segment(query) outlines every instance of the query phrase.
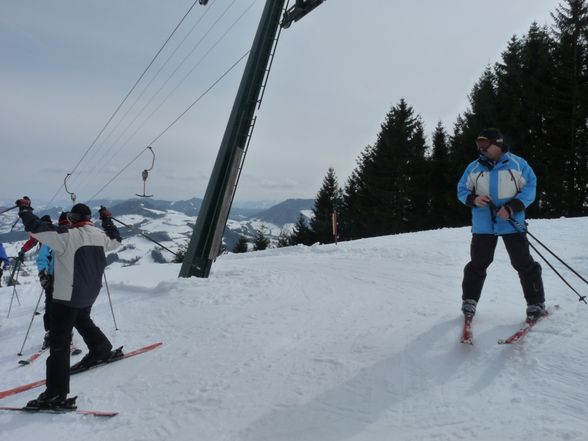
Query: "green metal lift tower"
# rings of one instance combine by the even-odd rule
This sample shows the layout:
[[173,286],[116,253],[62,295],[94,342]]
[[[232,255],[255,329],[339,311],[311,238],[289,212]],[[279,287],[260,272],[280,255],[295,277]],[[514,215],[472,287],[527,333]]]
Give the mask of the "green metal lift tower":
[[236,189],[248,141],[253,130],[255,109],[258,103],[280,26],[286,28],[325,1],[323,0],[298,0],[282,14],[286,0],[267,0],[261,18],[228,122],[186,254],[180,272],[179,277],[208,277],[212,264],[219,252],[226,223]]

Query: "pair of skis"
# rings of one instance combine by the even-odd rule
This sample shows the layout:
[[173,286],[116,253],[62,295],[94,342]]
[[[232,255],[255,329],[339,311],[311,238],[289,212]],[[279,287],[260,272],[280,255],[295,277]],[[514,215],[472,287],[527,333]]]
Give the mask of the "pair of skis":
[[[545,315],[536,320],[527,319],[522,327],[505,339],[500,339],[496,342],[499,344],[513,344],[518,342],[526,336],[539,321],[551,314],[552,308],[548,308]],[[473,317],[465,316],[460,341],[460,343],[473,345],[473,338],[472,323]],[[557,305],[553,309],[558,309]]]
[[[56,414],[73,413],[83,415],[90,415],[100,417],[112,417],[118,414],[118,412],[101,411],[91,410],[80,410],[76,408],[62,408],[44,409],[8,406],[0,406],[0,410],[11,411],[17,411],[27,413],[45,413]],[[162,345],[161,341],[123,354],[119,357],[111,359],[99,364],[95,365],[88,369],[72,372],[71,375],[83,372],[86,370],[92,369],[109,364],[134,356],[150,351]],[[46,380],[40,380],[31,383],[6,390],[0,392],[0,399],[36,388],[46,384]]]

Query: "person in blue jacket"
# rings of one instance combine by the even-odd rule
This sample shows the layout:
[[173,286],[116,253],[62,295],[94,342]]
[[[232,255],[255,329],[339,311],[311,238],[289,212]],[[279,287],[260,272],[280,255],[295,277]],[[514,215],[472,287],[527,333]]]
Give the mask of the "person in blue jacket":
[[511,264],[518,273],[527,306],[526,312],[528,320],[536,320],[545,314],[545,298],[540,265],[531,257],[526,232],[517,230],[525,225],[525,210],[536,198],[536,176],[529,164],[522,158],[511,153],[499,129],[490,128],[482,131],[475,141],[480,157],[468,165],[457,186],[458,199],[472,210],[472,237],[470,249],[471,261],[465,266],[462,287],[462,311],[466,317],[473,317],[479,300],[489,266],[493,260],[498,237],[502,238],[510,259]]
[[9,268],[10,263],[8,257],[4,248],[2,244],[0,242],[0,287],[1,285],[1,280],[3,273],[3,271]]

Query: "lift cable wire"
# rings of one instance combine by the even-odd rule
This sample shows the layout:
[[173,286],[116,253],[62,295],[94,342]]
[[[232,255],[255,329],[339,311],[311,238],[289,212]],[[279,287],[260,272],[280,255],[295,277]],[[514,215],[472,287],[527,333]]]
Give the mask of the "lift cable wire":
[[250,52],[250,48],[228,69],[216,80],[186,109],[155,138],[150,142],[148,146],[143,149],[105,184],[93,195],[88,200],[92,200],[116,179],[146,151],[149,147],[151,147],[188,112],[196,104],[203,98],[243,60],[247,57]]
[[[169,63],[176,53],[206,16],[211,9],[213,2],[210,7],[206,8],[204,12],[171,53],[157,71],[143,88],[141,92],[118,121],[116,125],[111,129],[108,135],[104,137],[97,149],[94,149],[93,156],[87,160],[92,166],[84,175],[86,183],[93,178],[90,178],[100,162],[98,154],[108,140],[120,126],[147,91],[155,80],[159,78],[162,71]],[[144,110],[145,106],[135,118],[110,145],[101,157],[105,157],[110,153],[112,149],[126,132],[134,123]],[[180,64],[184,63],[189,54]],[[164,84],[170,79],[168,78]],[[150,99],[148,105],[153,98]]]
[[[198,0],[195,0],[188,10],[176,26],[172,32],[145,69],[136,81],[132,87],[103,127],[70,173],[73,174],[90,151],[93,148],[97,141],[123,105],[142,79],[175,33],[198,2]],[[63,187],[63,183],[53,196],[49,202],[49,205],[55,199]]]
[[[161,108],[177,90],[194,72],[210,54],[235,27],[258,0],[254,0],[226,30],[197,62],[186,74],[182,79],[163,99],[157,106],[138,126],[133,133],[130,134],[114,154],[104,163],[102,167],[106,166],[112,162],[130,142],[134,139],[137,134],[147,123]],[[206,32],[202,39],[198,42],[186,56],[180,65],[170,74],[168,78],[151,98],[143,107],[127,128],[117,139],[115,143],[119,141],[122,136],[129,128],[133,126],[138,119],[166,85],[184,63],[192,54],[210,32],[216,27],[218,23],[235,3],[236,0],[233,1],[210,27]],[[90,181],[96,177],[97,172],[93,177],[88,177],[86,187],[89,185]]]

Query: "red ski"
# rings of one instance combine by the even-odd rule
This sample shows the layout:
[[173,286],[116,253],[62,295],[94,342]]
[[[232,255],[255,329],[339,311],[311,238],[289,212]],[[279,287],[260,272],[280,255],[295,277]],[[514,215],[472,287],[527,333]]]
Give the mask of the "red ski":
[[[536,320],[531,320],[527,319],[524,325],[517,331],[509,337],[505,339],[498,340],[497,344],[512,344],[517,342],[521,340],[524,336],[528,334],[535,325],[544,318],[548,316],[552,313],[552,308],[548,308],[545,312],[545,315]],[[553,309],[558,309],[560,305],[554,305]]]
[[472,345],[473,343],[472,321],[474,319],[471,317],[465,317],[464,320],[463,328],[462,333],[460,340],[460,342],[464,344],[468,344]]
[[517,342],[523,338],[533,327],[539,320],[527,320],[524,325],[517,331],[509,337],[505,339],[499,339],[497,343],[500,344],[512,344]]
[[83,415],[88,415],[100,417],[113,417],[119,414],[118,412],[104,411],[91,410],[69,409],[65,408],[51,409],[31,409],[24,407],[0,406],[0,410],[9,411],[17,411],[25,413],[34,414],[41,413],[58,414],[73,413]]
[[[125,353],[120,357],[111,360],[105,363],[102,363],[92,367],[92,369],[109,364],[152,350],[162,345],[162,342],[158,342],[135,350],[130,352]],[[3,391],[0,391],[0,399],[42,386],[46,383],[45,379]],[[70,374],[74,375],[75,373]]]

